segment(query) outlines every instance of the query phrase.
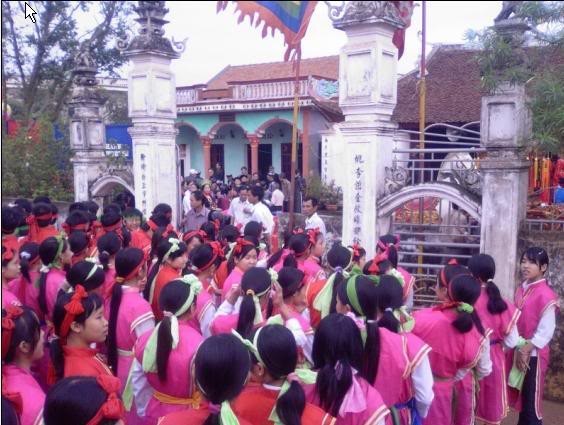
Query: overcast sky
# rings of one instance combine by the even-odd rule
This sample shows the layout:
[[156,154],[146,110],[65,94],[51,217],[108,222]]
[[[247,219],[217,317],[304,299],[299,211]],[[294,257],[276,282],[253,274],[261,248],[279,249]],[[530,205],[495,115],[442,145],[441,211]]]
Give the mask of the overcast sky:
[[[234,6],[230,4],[226,10],[216,14],[216,1],[194,2],[167,2],[169,23],[165,27],[167,36],[180,40],[188,37],[185,51],[180,59],[173,61],[173,68],[176,73],[177,86],[205,83],[226,66],[281,61],[285,51],[282,35],[278,32],[272,37],[261,38],[261,28],[250,27],[248,18],[242,24],[237,24],[237,16],[233,14]],[[428,53],[434,43],[444,43],[451,44],[464,42],[464,33],[469,29],[477,30],[493,24],[493,19],[501,9],[502,1],[427,1],[427,47]],[[323,2],[319,2],[313,15],[306,35],[302,44],[302,57],[307,58],[337,54],[346,40],[345,32],[334,29],[327,15],[327,7]],[[414,12],[411,26],[407,31],[405,52],[399,63],[399,73],[406,73],[414,68],[421,50],[421,42],[418,34],[421,28],[421,7],[417,6]]]

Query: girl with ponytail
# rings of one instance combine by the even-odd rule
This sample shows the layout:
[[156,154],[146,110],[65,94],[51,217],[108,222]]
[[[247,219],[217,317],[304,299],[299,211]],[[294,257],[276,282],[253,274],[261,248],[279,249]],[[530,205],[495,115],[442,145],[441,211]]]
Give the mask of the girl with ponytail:
[[302,385],[314,385],[317,374],[308,369],[296,369],[298,362],[298,350],[292,332],[283,326],[276,324],[257,329],[253,336],[250,340],[244,339],[234,332],[250,350],[253,365],[251,369],[253,381],[259,384],[247,387],[233,405],[233,409],[236,414],[254,424],[279,423],[285,425],[318,424],[329,424],[333,419],[317,406],[307,403]]
[[234,336],[229,333],[209,337],[200,345],[195,356],[194,365],[196,387],[208,402],[205,406],[197,410],[193,409],[184,410],[169,414],[160,420],[159,425],[181,425],[185,424],[202,425],[219,425],[223,424],[242,425],[257,425],[253,422],[250,422],[235,414],[231,407],[230,402],[236,399],[244,389],[247,382],[251,363],[248,349]]
[[12,305],[2,310],[2,397],[7,399],[15,406],[20,425],[33,425],[41,422],[45,393],[32,375],[31,366],[43,357],[44,341],[44,334],[41,329],[39,319],[31,309]]
[[[120,393],[123,392],[134,357],[133,349],[139,337],[153,329],[155,325],[154,315],[150,305],[140,294],[145,283],[146,273],[146,263],[145,256],[142,250],[135,248],[126,248],[116,253],[115,264],[115,281],[111,289],[111,297],[106,300],[105,307],[105,314],[109,319],[107,345],[108,362],[114,374],[120,379],[121,385]],[[141,423],[134,409],[126,414],[126,423],[131,424]]]
[[[416,322],[412,332],[431,347],[432,351],[429,357],[433,374],[435,378],[433,389],[435,397],[424,423],[432,424],[439,423],[451,423],[455,417],[463,418],[469,414],[467,403],[468,396],[465,391],[466,385],[459,386],[462,390],[461,396],[462,403],[453,412],[453,393],[455,382],[463,379],[470,369],[474,369],[478,380],[488,375],[492,370],[488,337],[484,335],[484,331],[479,318],[473,307],[480,295],[480,283],[468,273],[462,273],[457,275],[447,282],[446,299],[438,306],[416,311],[413,315]],[[440,282],[445,274],[441,272]]]
[[50,203],[38,202],[33,204],[32,213],[27,217],[26,222],[29,226],[28,241],[40,244],[46,239],[48,238],[57,236],[59,233],[52,223],[53,217],[53,209]]
[[196,314],[192,323],[196,329],[200,331],[205,339],[210,336],[210,325],[215,315],[216,310],[215,303],[215,299],[220,297],[221,292],[210,283],[217,269],[223,260],[223,251],[219,242],[210,242],[196,247],[190,254],[191,272],[195,274],[202,284],[203,290],[197,298]]
[[116,274],[115,269],[115,259],[116,255],[122,248],[122,242],[115,232],[110,232],[100,237],[97,242],[98,259],[103,268],[105,274],[105,278],[102,291],[103,298],[109,297],[111,293]]
[[229,274],[222,286],[222,300],[225,300],[227,295],[233,286],[237,287],[241,284],[241,280],[245,272],[256,266],[259,253],[256,238],[247,236],[247,237],[238,239],[234,247],[228,260],[227,266]]
[[66,276],[66,281],[71,288],[75,288],[77,285],[81,285],[88,293],[95,293],[102,297],[102,292],[105,275],[102,267],[92,259],[80,261],[80,262],[71,267]]
[[308,401],[312,402],[334,417],[337,425],[362,424],[368,423],[378,425],[384,425],[389,412],[379,392],[362,375],[364,349],[360,330],[354,320],[343,314],[330,314],[321,320],[315,334],[313,350],[314,370],[318,373],[316,381],[315,391],[308,397]]
[[480,389],[478,393],[476,418],[481,421],[490,424],[500,423],[505,417],[508,410],[505,365],[506,360],[504,351],[504,347],[513,348],[518,344],[519,336],[516,324],[519,316],[519,312],[512,303],[503,299],[497,286],[493,280],[495,273],[495,263],[493,258],[486,254],[477,254],[470,258],[468,266],[473,276],[481,283],[481,294],[474,306],[484,327],[491,331],[490,338],[490,355],[492,362],[492,373],[479,381]]
[[21,302],[15,294],[9,289],[9,282],[15,279],[20,275],[19,260],[17,252],[14,248],[2,245],[2,276],[1,274],[2,282],[2,309],[10,305],[21,305]]
[[94,293],[88,294],[85,288],[81,285],[76,285],[73,292],[60,294],[54,307],[53,320],[54,330],[57,337],[51,341],[50,346],[52,364],[49,375],[49,384],[53,384],[57,380],[70,376],[87,376],[112,375],[111,371],[104,360],[98,354],[96,350],[91,348],[92,344],[99,344],[105,342],[108,332],[108,324],[104,316],[103,302],[100,296]]
[[182,238],[183,242],[187,245],[187,253],[190,258],[191,251],[201,245],[205,242],[206,234],[203,230],[196,230],[182,234]]
[[38,293],[37,282],[39,278],[39,270],[41,263],[39,256],[39,245],[32,242],[27,242],[22,245],[19,252],[19,259],[20,273],[17,278],[9,282],[8,287],[11,293],[15,294],[22,303],[31,308],[39,316],[41,315],[38,303]]
[[[400,334],[403,341],[401,348],[391,354],[391,357],[396,356],[400,353],[403,360],[396,359],[397,364],[407,361],[409,373],[391,380],[387,379],[393,377],[388,373],[394,367],[383,367],[379,368],[375,387],[381,391],[385,400],[391,395],[383,390],[394,387],[394,382],[404,381],[400,391],[396,393],[398,398],[391,407],[393,415],[397,412],[401,424],[421,423],[421,419],[426,417],[430,406],[433,400],[433,378],[428,355],[431,350],[421,339],[405,328],[413,329],[414,320],[402,310],[403,291],[396,278],[389,275],[383,275],[375,289],[377,312],[377,322],[382,334],[385,329],[395,334]],[[386,349],[386,339],[383,339],[382,348]],[[408,321],[403,322],[406,317]]]
[[157,248],[157,261],[150,270],[147,280],[147,284],[144,289],[144,296],[150,303],[157,321],[162,320],[163,314],[161,310],[159,301],[160,293],[169,282],[180,277],[183,270],[188,262],[187,249],[186,244],[175,238],[169,238],[167,239],[162,239]]
[[72,254],[66,241],[62,235],[55,237],[49,237],[42,242],[39,247],[39,254],[42,264],[40,269],[38,302],[41,312],[43,318],[44,315],[46,320],[51,321],[54,307],[57,296],[65,281],[65,269],[70,266]]
[[353,250],[342,246],[336,242],[327,254],[327,259],[329,266],[335,271],[325,280],[319,280],[308,284],[306,295],[311,318],[311,324],[315,329],[322,318],[336,311],[336,298],[339,286],[349,277],[349,273],[354,265],[353,258]]
[[[135,357],[130,378],[137,382],[134,388],[138,415],[146,418],[146,424],[156,424],[159,418],[170,413],[190,408],[198,409],[202,403],[201,395],[195,385],[192,366],[193,358],[198,347],[203,341],[201,334],[191,326],[190,322],[195,313],[197,297],[203,287],[195,275],[186,275],[171,282],[163,288],[159,301],[161,309],[164,313],[163,320],[151,331],[144,334],[138,339],[134,349]],[[130,408],[129,390],[126,386],[124,397],[126,408]],[[147,405],[143,400],[143,394],[152,393]]]
[[391,262],[393,268],[399,272],[403,279],[403,301],[411,311],[413,305],[413,292],[415,280],[415,277],[402,267],[398,265],[399,257],[398,251],[400,244],[399,236],[395,236],[388,233],[387,235],[381,236],[378,241],[376,251],[376,256],[380,255]]
[[73,265],[89,257],[89,236],[83,231],[78,231],[78,230],[71,233],[68,238],[69,247],[73,254],[71,258],[71,265]]
[[277,278],[273,273],[272,275],[266,270],[261,268],[253,267],[245,272],[242,278],[240,288],[234,286],[230,291],[226,299],[218,308],[214,319],[210,327],[212,334],[227,333],[234,329],[246,339],[256,327],[263,325],[265,321],[272,314],[272,305],[270,297],[273,282]]

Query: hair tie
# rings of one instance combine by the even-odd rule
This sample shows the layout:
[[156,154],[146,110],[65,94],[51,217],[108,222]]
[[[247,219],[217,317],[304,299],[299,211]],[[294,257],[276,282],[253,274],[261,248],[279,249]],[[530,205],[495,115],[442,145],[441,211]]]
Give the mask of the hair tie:
[[238,256],[240,256],[245,246],[251,246],[255,247],[253,243],[243,238],[238,238],[235,246],[233,250],[233,255]]
[[181,241],[175,238],[170,238],[168,241],[171,245],[163,257],[162,263],[163,261],[164,263],[168,259],[171,254],[179,250]]
[[119,284],[123,283],[126,280],[124,279],[126,278],[122,277],[119,276],[115,278],[115,282]]
[[256,294],[254,290],[250,289],[249,289],[246,291],[246,295],[249,295],[254,297]]
[[66,311],[64,319],[60,327],[59,332],[59,337],[65,340],[68,335],[70,331],[70,326],[77,316],[85,312],[84,306],[82,304],[82,300],[88,297],[88,295],[84,287],[79,284],[74,289],[73,295],[69,301],[64,307],[65,311]]
[[448,261],[447,265],[459,265],[458,260],[456,258],[452,258]]
[[30,253],[26,251],[22,251],[21,253],[20,251],[20,258],[23,259],[29,260],[31,258],[31,254]]
[[491,277],[489,280],[488,278],[486,282],[489,283],[494,283],[494,281]]
[[169,318],[173,316],[173,313],[169,311],[165,310],[164,312],[163,310],[163,315],[164,317],[168,317]]
[[387,308],[385,308],[384,312],[388,312],[393,313],[393,309],[389,307]]
[[106,400],[99,409],[96,414],[86,425],[98,425],[104,419],[111,419],[118,420],[124,417],[125,410],[123,404],[118,395],[121,385],[120,380],[114,376],[106,375],[99,375],[97,378],[97,382],[107,394],[108,396]]
[[341,266],[337,266],[337,268],[336,266],[334,270],[335,272],[336,273],[341,273],[343,272],[343,268]]
[[5,358],[9,350],[12,336],[15,325],[15,320],[23,314],[24,310],[20,306],[8,305],[5,310],[7,314],[1,321],[2,335],[2,352],[1,350],[2,359],[6,359]]
[[464,312],[470,314],[472,314],[474,310],[474,307],[471,305],[467,303],[463,302],[458,302],[457,305],[457,310],[460,312]]
[[267,271],[269,274],[271,281],[271,283],[277,282],[278,280],[278,273],[272,268],[267,269]]

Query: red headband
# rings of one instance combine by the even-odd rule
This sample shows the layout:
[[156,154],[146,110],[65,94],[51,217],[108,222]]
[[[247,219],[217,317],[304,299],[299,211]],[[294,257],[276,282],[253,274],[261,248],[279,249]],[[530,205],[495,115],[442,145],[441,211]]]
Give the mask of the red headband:
[[[440,286],[447,287],[448,289],[449,283],[446,279],[445,268],[447,267],[444,267],[441,271],[439,277],[440,277],[439,282],[442,285]],[[454,258],[453,258],[448,261],[447,265],[457,265],[459,264],[457,260]]]
[[11,261],[14,257],[15,251],[10,247],[4,246],[5,250],[5,251],[2,255],[2,260]]
[[188,240],[199,235],[200,239],[204,240],[207,238],[207,234],[202,230],[195,230],[184,234],[182,238],[184,242],[188,242]]
[[82,300],[88,297],[88,295],[84,287],[80,284],[75,286],[74,292],[70,300],[64,307],[66,311],[65,317],[60,327],[59,334],[60,338],[64,339],[68,336],[70,329],[72,323],[78,315],[82,314],[85,310],[82,304]]
[[131,279],[137,275],[139,271],[147,261],[147,252],[143,250],[143,257],[140,263],[127,275],[123,277],[119,276],[116,277],[115,281],[118,283],[122,283],[127,281]]
[[318,227],[313,229],[308,229],[307,231],[307,235],[310,243],[313,247],[317,242],[317,238],[321,233]]
[[207,243],[212,249],[212,259],[207,263],[203,266],[197,269],[198,272],[202,272],[209,268],[216,260],[218,257],[222,258],[224,257],[224,253],[219,242],[215,241]]
[[358,257],[356,258],[360,259],[360,249],[362,249],[362,247],[358,244],[356,243],[352,245],[351,248],[353,251],[353,257]]
[[[369,273],[373,275],[379,274],[380,270],[379,266],[378,264],[388,259],[387,253],[385,252],[379,254],[374,257],[371,264],[368,269]],[[354,251],[353,254],[354,256]]]
[[98,425],[104,419],[111,419],[118,420],[124,417],[125,410],[122,401],[119,399],[118,394],[121,385],[119,379],[113,376],[107,375],[99,375],[97,378],[97,382],[108,395],[107,399],[100,407],[96,414],[86,425]]
[[14,305],[8,305],[5,310],[7,315],[1,319],[2,337],[2,349],[1,354],[3,359],[5,358],[9,350],[13,331],[15,324],[14,320],[21,316],[24,312],[22,308]]
[[50,212],[40,215],[36,216],[31,214],[26,218],[26,222],[29,227],[29,240],[34,241],[38,240],[39,230],[39,226],[36,220],[48,220],[52,219],[52,213]]
[[62,225],[63,230],[69,235],[74,231],[78,230],[86,232],[88,230],[89,224],[90,223],[82,223],[74,225],[69,225],[68,223],[64,222]]
[[103,229],[107,232],[115,231],[121,228],[122,226],[122,218],[115,223],[111,225],[105,226],[103,224]]
[[239,256],[242,252],[245,246],[251,246],[255,247],[255,245],[251,242],[242,238],[238,238],[235,246],[233,250],[233,255]]

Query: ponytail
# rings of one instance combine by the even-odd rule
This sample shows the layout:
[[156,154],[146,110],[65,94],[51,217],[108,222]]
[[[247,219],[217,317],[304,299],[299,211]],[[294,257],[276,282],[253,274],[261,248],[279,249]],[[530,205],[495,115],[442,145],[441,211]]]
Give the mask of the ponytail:
[[390,245],[388,248],[388,254],[387,258],[391,263],[393,267],[393,268],[397,269],[398,265],[398,253],[397,249],[395,245]]
[[26,280],[28,284],[32,284],[31,279],[29,272],[29,266],[30,266],[28,257],[26,256],[22,256],[20,253],[20,270],[22,277]]
[[62,342],[61,338],[57,337],[51,341],[49,345],[50,357],[53,368],[55,381],[61,380],[64,376],[64,354],[63,349]]
[[[323,366],[318,372],[316,384],[316,392],[319,396],[320,404],[321,408],[334,417],[338,417],[340,407],[346,394],[352,385],[353,374],[352,369],[347,360],[339,360],[339,364],[335,367],[328,363]],[[336,367],[339,367],[339,374],[337,374]]]
[[286,392],[278,398],[276,405],[276,412],[282,424],[287,425],[299,425],[302,423],[301,418],[303,412],[305,408],[305,394],[303,389],[299,382],[295,380],[290,382],[290,386]]
[[283,248],[278,250],[278,251],[271,255],[267,262],[266,268],[268,269],[273,267],[279,262],[283,255],[285,250],[284,248]]
[[289,253],[285,258],[283,262],[283,267],[292,267],[297,269],[298,267],[298,263],[296,257],[293,253]]
[[378,321],[378,325],[385,328],[394,333],[398,333],[400,325],[400,323],[393,313],[393,310],[390,308],[386,308],[381,317]]
[[[257,311],[257,305],[260,310],[260,298],[268,294],[271,288],[272,282],[271,276],[266,269],[254,267],[245,272],[241,281],[241,287],[243,294],[236,330],[244,338],[249,339],[251,335],[254,325],[264,320],[262,316],[262,311]],[[267,310],[267,316],[271,312],[272,308],[270,304]]]
[[253,293],[249,290],[247,294],[243,295],[242,301],[240,307],[236,330],[244,338],[250,338],[253,328],[254,319],[256,314],[256,308],[254,302],[254,297]]
[[39,307],[41,311],[46,316],[48,312],[46,298],[46,283],[47,277],[51,269],[48,269],[41,271],[39,279],[39,290],[38,301]]
[[157,341],[157,353],[156,360],[158,377],[162,381],[166,380],[168,362],[172,347],[173,341],[171,333],[171,317],[165,316],[161,322],[158,330]]
[[123,293],[121,284],[115,282],[112,289],[110,305],[110,312],[108,326],[108,340],[107,344],[108,352],[108,363],[115,376],[118,376],[118,362],[117,339],[117,328],[118,314],[121,303]]
[[486,282],[486,292],[488,296],[488,300],[487,307],[488,311],[492,314],[500,314],[508,309],[508,305],[502,297],[499,289],[495,283],[491,279]]
[[481,292],[481,288],[478,280],[469,274],[462,274],[454,277],[449,283],[448,292],[452,302],[434,308],[442,309],[447,308],[456,307],[457,315],[452,324],[459,332],[464,333],[470,332],[474,325],[480,333],[484,336],[484,329],[477,313],[473,306],[479,297]]
[[470,332],[472,328],[474,323],[472,315],[475,312],[470,313],[463,311],[457,309],[457,316],[451,324],[461,333],[465,333]]
[[150,301],[151,288],[162,264],[162,259],[158,257],[157,262],[154,263],[147,277],[146,285],[145,286],[143,292],[143,297],[148,301]]
[[99,255],[99,261],[102,266],[104,271],[106,272],[109,270],[109,266],[110,254],[106,251],[101,251]]

